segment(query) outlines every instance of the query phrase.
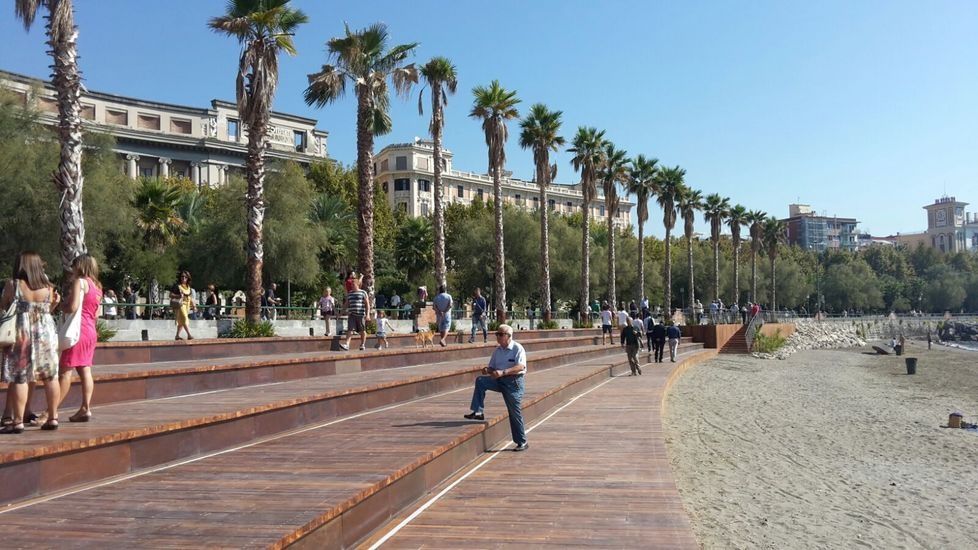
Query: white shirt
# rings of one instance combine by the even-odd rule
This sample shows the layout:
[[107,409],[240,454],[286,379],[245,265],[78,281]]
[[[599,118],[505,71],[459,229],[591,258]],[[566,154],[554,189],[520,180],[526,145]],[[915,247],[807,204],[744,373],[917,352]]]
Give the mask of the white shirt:
[[618,326],[624,328],[629,322],[629,315],[626,311],[622,310],[617,313],[618,321]]
[[612,323],[612,312],[609,310],[600,310],[600,314],[602,325],[610,326]]
[[639,318],[632,319],[632,324],[636,331],[640,334],[645,333],[645,324],[643,320]]
[[115,306],[116,300],[110,296],[106,296],[103,298],[104,306],[104,314],[115,316],[117,311]]
[[526,353],[522,345],[513,340],[511,335],[508,346],[498,346],[495,348],[488,364],[489,370],[505,370],[513,367],[517,365],[523,365],[522,369],[518,374],[525,374],[527,367]]

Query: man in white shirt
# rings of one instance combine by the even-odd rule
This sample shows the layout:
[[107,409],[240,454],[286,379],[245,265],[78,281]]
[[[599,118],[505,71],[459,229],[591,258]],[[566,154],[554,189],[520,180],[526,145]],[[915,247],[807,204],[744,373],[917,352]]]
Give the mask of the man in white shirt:
[[503,323],[497,328],[496,335],[498,345],[491,357],[487,366],[482,369],[483,376],[477,377],[471,403],[471,412],[463,417],[472,420],[484,420],[484,408],[485,394],[487,390],[501,392],[509,414],[509,419],[513,440],[517,445],[514,451],[525,451],[528,447],[521,407],[521,403],[524,392],[524,378],[527,368],[526,354],[523,346],[513,340],[513,328]]
[[628,312],[626,311],[624,303],[622,303],[619,310],[616,314],[617,317],[618,329],[620,332],[624,330],[626,326],[630,325],[630,317]]
[[605,302],[600,312],[601,325],[602,329],[602,345],[605,345],[605,335],[607,334],[611,341],[611,345],[614,345],[612,325],[612,321],[613,315],[609,304]]

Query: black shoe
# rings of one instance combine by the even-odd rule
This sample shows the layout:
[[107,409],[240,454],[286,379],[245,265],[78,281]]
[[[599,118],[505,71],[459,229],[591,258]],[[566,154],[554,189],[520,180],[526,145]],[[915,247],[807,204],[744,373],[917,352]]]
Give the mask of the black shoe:
[[473,412],[468,414],[464,415],[464,418],[471,420],[476,420],[483,421],[485,418],[483,413]]
[[527,450],[529,446],[528,442],[525,442],[521,444],[516,446],[513,450],[515,452],[519,452]]

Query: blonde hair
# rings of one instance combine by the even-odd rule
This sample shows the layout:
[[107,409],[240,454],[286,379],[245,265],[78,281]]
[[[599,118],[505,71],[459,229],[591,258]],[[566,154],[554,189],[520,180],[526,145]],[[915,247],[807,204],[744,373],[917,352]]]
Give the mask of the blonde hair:
[[72,264],[72,273],[74,278],[77,279],[85,277],[91,279],[98,288],[102,288],[99,279],[99,267],[97,261],[91,256],[87,254],[83,254],[75,258]]

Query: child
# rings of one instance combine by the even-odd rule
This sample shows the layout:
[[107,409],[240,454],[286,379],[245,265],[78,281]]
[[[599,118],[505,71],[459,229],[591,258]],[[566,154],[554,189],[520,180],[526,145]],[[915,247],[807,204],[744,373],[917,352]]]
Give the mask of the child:
[[381,310],[377,311],[376,319],[377,331],[376,330],[377,344],[376,349],[389,348],[389,343],[387,339],[387,332],[389,331],[393,332],[395,330],[387,318],[385,312]]

